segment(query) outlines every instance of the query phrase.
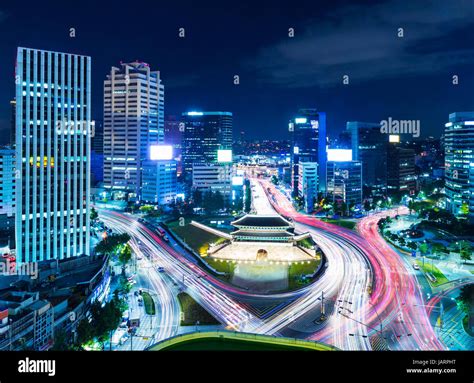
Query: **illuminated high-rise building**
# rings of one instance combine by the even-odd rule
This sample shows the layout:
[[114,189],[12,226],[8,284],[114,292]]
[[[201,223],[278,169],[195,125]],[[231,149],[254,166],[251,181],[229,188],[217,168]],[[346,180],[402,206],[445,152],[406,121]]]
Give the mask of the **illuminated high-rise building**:
[[290,120],[289,127],[290,133],[292,137],[292,150],[291,154],[292,164],[292,186],[294,195],[298,194],[299,187],[298,183],[300,178],[299,173],[300,166],[297,165],[302,162],[318,163],[318,177],[317,190],[312,191],[315,196],[318,191],[325,192],[326,186],[326,146],[327,142],[326,131],[326,113],[317,111],[316,109],[300,109],[296,117]]
[[14,237],[15,235],[14,230],[15,224],[14,220],[15,212],[15,173],[15,151],[9,147],[0,147],[0,246],[4,243],[9,245],[9,247],[13,247]]
[[353,121],[346,124],[347,129],[351,134],[352,149],[353,155],[353,160],[361,161],[362,165],[363,184],[372,187],[377,190],[384,191],[387,186],[387,148],[389,140],[388,135],[381,132],[380,123],[373,123],[367,122]]
[[[221,162],[232,162],[232,158],[222,158],[232,156],[232,112],[194,112],[182,113],[183,132],[182,151],[183,171],[186,183],[191,186],[193,178],[192,173],[194,164],[213,164]],[[221,158],[218,157],[221,152]]]
[[17,263],[60,259],[90,254],[90,149],[91,115],[91,58],[86,56],[24,48],[18,48],[16,64],[16,172],[15,176],[16,186],[16,253]]
[[362,165],[360,161],[352,160],[352,150],[348,149],[328,149],[327,176],[327,198],[334,203],[344,202],[349,206],[356,206],[361,204],[362,200]]
[[447,209],[457,216],[467,213],[464,209],[468,210],[468,215],[471,221],[474,221],[474,112],[457,112],[449,115],[449,122],[445,124],[444,146],[445,152],[445,186]]
[[120,67],[112,67],[111,71],[104,83],[104,187],[117,197],[139,199],[141,192],[143,162],[148,160],[150,145],[163,142],[164,132],[164,87],[161,81],[159,71],[152,71],[148,64],[140,62],[122,63]]
[[298,197],[303,201],[303,205],[305,212],[310,213],[314,210],[314,201],[317,196],[318,185],[319,181],[318,176],[318,167],[319,167],[317,162],[301,162],[297,164],[298,170]]
[[395,143],[390,143],[388,149],[387,178],[387,191],[395,191],[405,193],[409,195],[414,195],[417,188],[417,178],[415,168],[415,152],[413,149],[400,147]]

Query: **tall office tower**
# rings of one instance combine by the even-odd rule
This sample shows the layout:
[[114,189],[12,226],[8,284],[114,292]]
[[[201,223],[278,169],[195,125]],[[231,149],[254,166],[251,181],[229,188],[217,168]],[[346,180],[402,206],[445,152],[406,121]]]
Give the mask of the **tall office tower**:
[[328,149],[327,176],[327,192],[328,198],[334,202],[344,202],[348,205],[356,206],[362,204],[362,165],[360,161],[351,160],[352,156],[352,150],[342,149]]
[[297,188],[298,197],[303,200],[304,208],[305,212],[310,213],[314,210],[314,200],[317,196],[318,184],[319,183],[318,170],[319,166],[317,162],[300,162],[296,165],[298,168],[298,190]]
[[[184,124],[182,150],[183,172],[185,176],[185,182],[189,187],[192,183],[193,163],[206,164],[211,164],[221,162],[227,162],[230,158],[217,158],[220,156],[227,157],[232,155],[232,113],[228,112],[188,112],[182,114],[182,121]],[[229,161],[232,162],[232,157]]]
[[417,188],[417,179],[415,169],[415,152],[413,149],[401,148],[395,143],[390,143],[388,149],[387,180],[387,191],[396,191],[405,192],[408,194],[413,195]]
[[96,186],[103,181],[103,164],[104,160],[103,149],[103,121],[95,121],[93,128],[93,133],[91,136],[91,185]]
[[292,183],[293,195],[297,195],[299,187],[298,182],[299,177],[298,172],[300,162],[318,162],[318,190],[313,191],[316,196],[318,191],[325,193],[326,185],[326,146],[327,142],[326,131],[326,114],[323,112],[317,112],[316,109],[300,109],[296,117],[289,122],[289,129],[292,136],[292,158]]
[[204,194],[208,192],[220,192],[226,201],[230,201],[232,194],[232,165],[228,163],[193,163],[192,185],[192,189],[201,191]]
[[90,254],[90,143],[91,119],[91,58],[86,56],[22,48],[18,48],[16,64],[16,147],[16,253],[17,263],[59,259]]
[[165,205],[175,201],[177,193],[177,163],[173,160],[166,160],[162,161],[154,160],[144,161],[143,171],[142,194],[142,199],[144,202],[157,204],[161,205]]
[[173,157],[177,162],[177,172],[179,176],[182,172],[182,139],[184,128],[184,124],[175,116],[166,116],[164,124],[164,141],[167,145],[171,145],[173,148]]
[[445,124],[445,136],[444,140],[445,158],[445,184],[447,209],[456,215],[462,214],[463,206],[468,206],[469,212],[469,218],[473,223],[474,219],[474,112],[457,112],[449,115],[449,122]]
[[14,244],[14,235],[15,197],[15,151],[8,147],[0,148],[0,248],[5,244],[12,248]]
[[10,144],[13,148],[15,146],[16,136],[16,127],[15,129],[16,123],[16,99],[14,99],[10,101],[11,111],[11,117],[10,122],[11,126],[10,133]]
[[363,184],[374,188],[377,190],[382,191],[386,189],[387,183],[387,147],[389,139],[388,135],[381,132],[379,123],[356,122],[347,122],[346,126],[347,130],[351,132],[351,140],[352,144],[353,160],[357,160],[362,162]]
[[142,163],[149,157],[149,145],[163,142],[164,130],[164,87],[161,82],[159,71],[151,71],[148,64],[140,62],[122,63],[120,68],[112,67],[111,71],[104,83],[104,187],[118,198],[133,199],[140,198],[141,190]]

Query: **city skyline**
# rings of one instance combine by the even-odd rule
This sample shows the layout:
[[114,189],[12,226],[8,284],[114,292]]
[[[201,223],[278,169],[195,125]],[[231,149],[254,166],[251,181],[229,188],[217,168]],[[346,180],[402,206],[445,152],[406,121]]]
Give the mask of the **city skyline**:
[[[111,353],[86,351],[321,351],[316,371],[330,368],[325,358],[340,368],[348,362],[351,379],[391,376],[452,380],[473,373],[457,351],[474,351],[474,75],[474,45],[458,39],[474,31],[474,2],[461,0],[442,5],[440,0],[414,0],[402,7],[394,0],[340,0],[283,4],[248,4],[145,2],[135,4],[67,7],[60,2],[19,7],[13,4],[0,6],[0,28],[11,28],[11,34],[1,34],[0,105],[0,350],[6,360],[0,374],[40,379],[46,374],[72,375],[71,363],[82,372],[117,370],[124,380],[144,381],[170,374],[169,367],[152,362],[152,374],[140,376],[135,365],[145,367],[150,352],[127,355],[127,361],[102,362]],[[382,364],[376,360],[383,350],[413,353],[392,353]],[[7,67],[7,59],[14,44],[16,59]],[[285,365],[269,364],[264,370],[281,369]],[[92,363],[79,359],[92,354]]]
[[[152,29],[151,15],[143,14],[139,20],[127,20],[127,28],[118,22],[121,10],[84,7],[66,17],[60,29],[55,23],[41,23],[41,36],[28,32],[40,28],[37,21],[61,17],[62,7],[44,10],[34,5],[25,10],[11,4],[0,7],[0,29],[16,39],[8,38],[0,42],[0,48],[6,58],[0,79],[6,86],[0,90],[0,130],[2,143],[6,143],[10,126],[10,102],[13,97],[14,82],[11,66],[17,45],[92,56],[92,118],[99,121],[103,115],[101,83],[112,66],[117,66],[121,62],[143,61],[160,71],[167,90],[166,115],[177,115],[190,110],[228,110],[233,113],[235,132],[244,131],[250,140],[264,137],[278,139],[289,137],[286,124],[296,109],[315,108],[327,114],[328,131],[332,137],[344,130],[347,121],[380,121],[390,118],[420,120],[422,137],[441,136],[448,113],[473,110],[470,90],[474,85],[474,77],[468,69],[474,60],[474,49],[462,36],[474,31],[472,3],[465,1],[439,7],[435,1],[424,2],[416,1],[410,4],[411,18],[397,9],[393,1],[336,3],[322,1],[317,8],[303,1],[297,12],[291,3],[277,9],[265,5],[243,7],[245,13],[252,16],[245,26],[240,25],[241,8],[217,6],[209,2],[194,10],[185,2],[178,6],[164,2],[158,10],[165,21]],[[319,17],[322,21],[318,30],[311,26]],[[140,32],[128,34],[135,22]],[[372,31],[379,28],[377,38]]]

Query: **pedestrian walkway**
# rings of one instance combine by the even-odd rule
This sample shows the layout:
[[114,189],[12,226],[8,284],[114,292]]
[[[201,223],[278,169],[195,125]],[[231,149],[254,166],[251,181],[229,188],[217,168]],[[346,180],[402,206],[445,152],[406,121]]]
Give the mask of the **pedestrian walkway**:
[[443,316],[443,327],[437,329],[438,335],[443,343],[451,350],[457,351],[474,350],[474,338],[467,334],[462,325],[462,319],[465,315],[462,311],[458,310],[456,306],[454,306],[448,310],[446,310]]

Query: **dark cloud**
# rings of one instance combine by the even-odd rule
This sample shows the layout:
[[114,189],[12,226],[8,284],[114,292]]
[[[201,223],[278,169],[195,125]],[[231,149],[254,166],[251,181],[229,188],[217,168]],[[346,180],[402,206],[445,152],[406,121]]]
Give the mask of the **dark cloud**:
[[[264,82],[289,87],[331,86],[337,84],[341,84],[343,75],[350,75],[350,81],[361,82],[368,80],[391,77],[415,75],[429,75],[441,72],[458,65],[474,63],[474,48],[472,41],[468,44],[459,41],[459,31],[474,27],[474,2],[468,1],[441,2],[434,0],[415,0],[401,4],[399,1],[390,0],[376,5],[368,6],[347,6],[336,9],[329,15],[313,20],[300,29],[296,28],[296,37],[282,40],[273,45],[262,48],[255,58],[247,61],[245,65],[257,71]],[[437,49],[436,41],[448,41],[441,49]],[[400,38],[397,34],[399,28],[403,28],[404,37]],[[468,36],[460,36],[466,41]]]

